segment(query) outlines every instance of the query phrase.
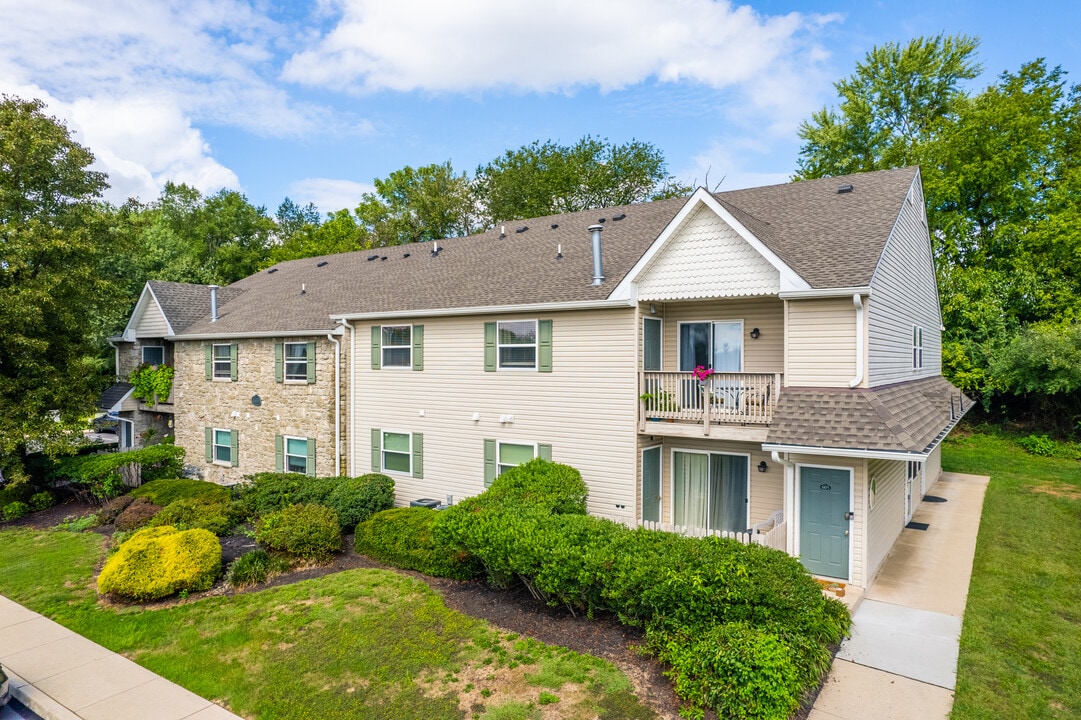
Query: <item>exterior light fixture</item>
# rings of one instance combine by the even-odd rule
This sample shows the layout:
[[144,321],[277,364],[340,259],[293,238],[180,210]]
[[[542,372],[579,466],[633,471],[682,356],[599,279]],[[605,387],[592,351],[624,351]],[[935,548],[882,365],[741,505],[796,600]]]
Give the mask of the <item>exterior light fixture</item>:
[[758,327],[752,329],[750,333],[750,337],[753,339],[758,339],[760,336],[760,331]]
[[764,460],[759,463],[757,467],[758,471],[763,473],[767,471],[768,467],[767,463]]

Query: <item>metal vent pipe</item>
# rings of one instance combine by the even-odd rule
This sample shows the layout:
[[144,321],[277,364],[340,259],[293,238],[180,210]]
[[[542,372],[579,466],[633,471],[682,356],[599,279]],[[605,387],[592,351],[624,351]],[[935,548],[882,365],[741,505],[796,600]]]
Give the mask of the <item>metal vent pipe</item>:
[[209,285],[210,292],[211,322],[215,322],[218,318],[218,299],[217,295],[218,287],[217,285]]
[[601,233],[604,227],[600,224],[590,225],[588,229],[591,233],[592,237],[593,273],[592,286],[600,286],[605,281],[602,264],[602,254]]

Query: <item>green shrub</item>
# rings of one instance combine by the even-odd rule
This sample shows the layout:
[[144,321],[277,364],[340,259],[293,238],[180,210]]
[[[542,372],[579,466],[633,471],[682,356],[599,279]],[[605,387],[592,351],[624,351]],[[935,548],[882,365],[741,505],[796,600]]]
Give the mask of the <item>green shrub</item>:
[[101,593],[118,595],[140,601],[159,599],[182,591],[195,592],[209,589],[221,571],[221,544],[212,533],[202,529],[180,530],[169,526],[141,529],[119,546],[119,550],[107,560],[98,578],[98,588]]
[[177,477],[183,469],[185,450],[174,445],[160,444],[132,451],[78,456],[67,458],[57,463],[52,474],[52,478],[64,478],[84,487],[92,497],[103,503],[121,494],[125,489],[119,474],[119,467],[136,462],[140,463],[143,481],[148,483],[159,479]]
[[202,480],[175,478],[163,478],[144,483],[129,494],[133,497],[145,497],[158,506],[166,507],[179,500],[188,500],[192,499],[208,501],[229,502],[232,496],[230,489],[207,481]]
[[246,587],[264,583],[272,572],[280,572],[288,568],[287,564],[279,559],[271,557],[265,550],[257,549],[248,552],[241,556],[231,563],[225,575],[226,582],[234,588]]
[[270,549],[282,551],[312,560],[324,560],[332,554],[341,550],[341,530],[336,512],[324,506],[315,504],[289,505],[283,510],[264,515],[257,524],[256,540]]
[[33,511],[41,511],[49,508],[53,506],[55,501],[51,493],[43,491],[33,495],[30,499],[29,505]]
[[290,505],[299,504],[324,504],[341,478],[316,478],[297,473],[259,473],[247,476],[248,483],[238,489],[239,497],[248,518],[255,519],[279,511]]
[[572,467],[543,460],[538,458],[510,469],[497,477],[489,489],[480,495],[469,499],[488,504],[501,505],[515,504],[527,506],[554,514],[586,514],[586,503],[588,491],[579,471]]
[[95,514],[91,514],[81,517],[68,517],[56,525],[53,529],[58,531],[75,532],[82,532],[100,524],[99,520]]
[[106,502],[97,514],[98,522],[99,525],[106,525],[113,524],[119,515],[136,499],[130,495],[122,495]]
[[240,518],[239,513],[231,500],[194,498],[178,499],[169,504],[150,521],[149,525],[169,525],[182,529],[202,528],[220,536],[228,533],[238,522]]
[[126,531],[134,530],[144,526],[163,509],[159,506],[154,504],[146,497],[134,499],[116,518],[114,525],[117,530]]
[[19,501],[14,501],[3,507],[3,519],[7,521],[17,520],[27,516],[31,513],[31,508],[29,504]]
[[352,529],[375,513],[392,508],[394,504],[394,481],[388,476],[376,472],[356,478],[341,478],[328,495],[324,503],[337,513],[343,529]]
[[479,573],[478,563],[467,553],[440,544],[433,538],[432,527],[441,511],[426,508],[409,507],[386,510],[376,513],[356,527],[355,546],[357,552],[399,568],[415,570],[430,576],[465,580],[474,577]]
[[9,483],[0,490],[0,508],[6,507],[9,504],[16,501],[21,502],[28,503],[35,492],[35,486],[29,482],[21,482],[17,483]]

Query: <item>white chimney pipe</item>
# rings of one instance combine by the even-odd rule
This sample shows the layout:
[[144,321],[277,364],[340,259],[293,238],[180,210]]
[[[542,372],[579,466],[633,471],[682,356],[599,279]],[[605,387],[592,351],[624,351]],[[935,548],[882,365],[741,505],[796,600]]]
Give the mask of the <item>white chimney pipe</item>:
[[218,285],[209,285],[210,293],[211,317],[211,322],[215,322],[218,318],[218,300],[217,295]]
[[593,277],[592,286],[599,286],[604,282],[605,278],[603,273],[602,262],[601,232],[603,231],[603,226],[599,224],[595,224],[588,227],[592,235],[593,273]]

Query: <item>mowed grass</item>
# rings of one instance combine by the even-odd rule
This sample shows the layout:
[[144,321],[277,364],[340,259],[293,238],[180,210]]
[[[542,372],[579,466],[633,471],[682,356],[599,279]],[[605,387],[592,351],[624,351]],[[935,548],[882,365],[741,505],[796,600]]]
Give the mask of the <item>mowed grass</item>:
[[653,718],[654,714],[638,702],[626,677],[607,661],[493,630],[486,623],[447,609],[439,596],[423,583],[406,576],[383,570],[353,570],[253,593],[205,598],[167,608],[105,607],[98,603],[93,583],[93,569],[106,552],[100,537],[94,534],[9,530],[0,532],[0,593],[49,617],[206,698],[219,702],[244,717],[265,719],[312,718],[421,718],[428,720],[467,718]]
[[1075,460],[1036,457],[1025,452],[1010,437],[976,434],[951,438],[943,449],[943,467],[949,471],[988,475],[992,478],[986,493],[961,641],[956,694],[952,717],[956,720],[1042,718],[1081,718],[1081,463]]

